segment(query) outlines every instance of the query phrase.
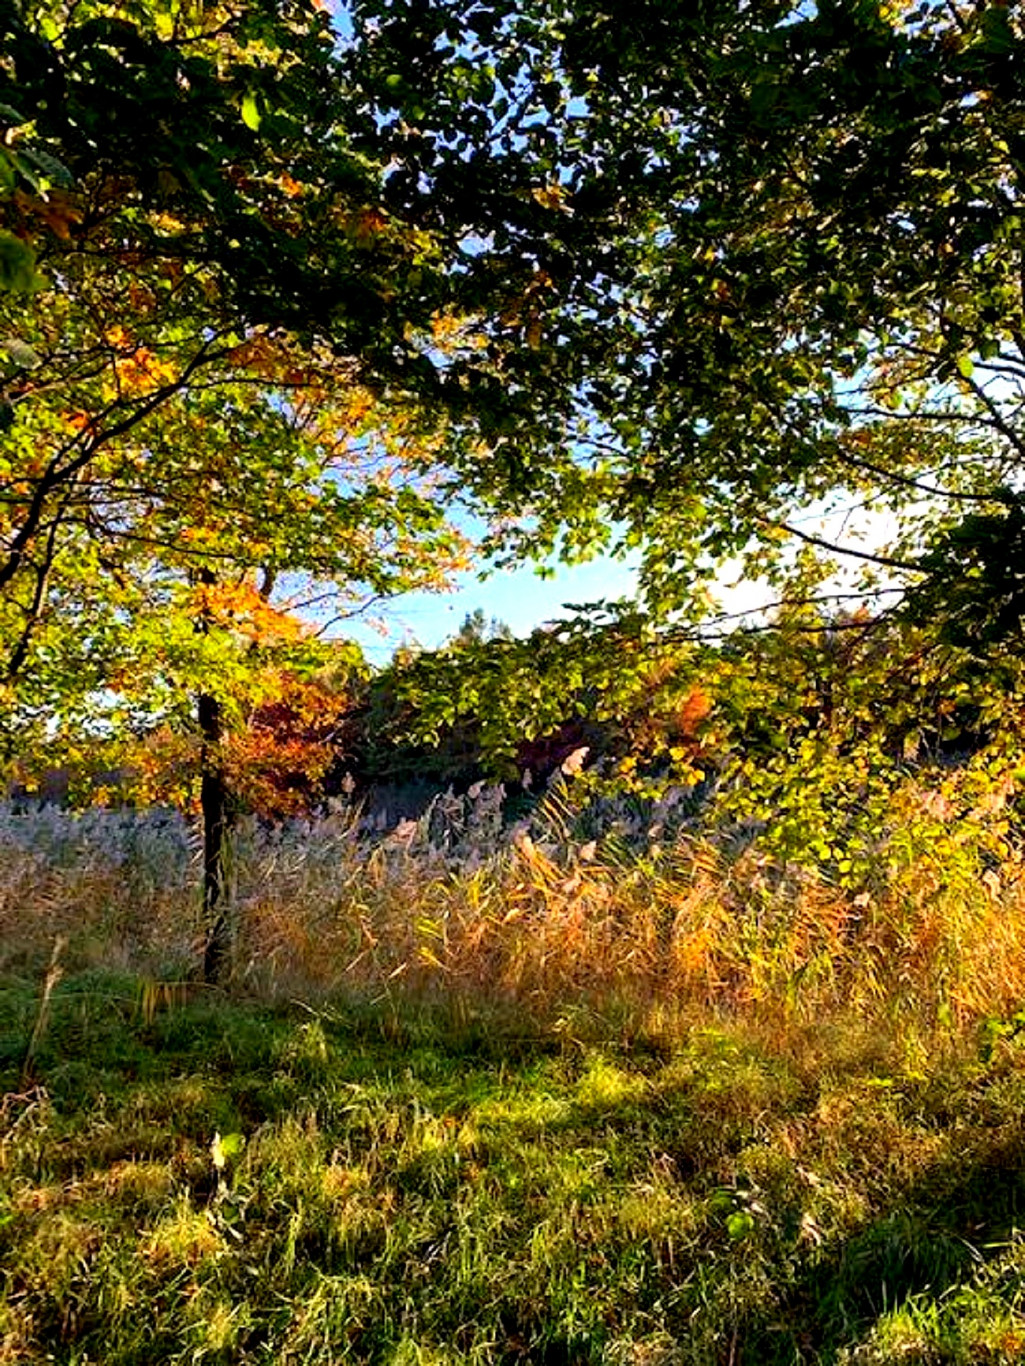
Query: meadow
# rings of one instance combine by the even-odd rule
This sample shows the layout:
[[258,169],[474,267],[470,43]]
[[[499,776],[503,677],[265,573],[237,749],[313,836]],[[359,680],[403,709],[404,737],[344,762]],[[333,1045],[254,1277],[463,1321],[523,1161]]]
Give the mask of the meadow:
[[774,864],[745,833],[713,842],[677,809],[622,806],[598,830],[584,830],[558,797],[510,833],[493,791],[441,799],[424,818],[372,839],[347,810],[270,829],[243,822],[233,855],[236,960],[223,989],[196,984],[196,837],[173,812],[3,810],[0,821],[0,1179],[0,1361],[14,1363],[565,1363],[652,1366],[692,1363],[1015,1363],[1025,1358],[1025,1015],[1025,901],[1015,864],[960,874],[923,850],[856,893],[816,871]]

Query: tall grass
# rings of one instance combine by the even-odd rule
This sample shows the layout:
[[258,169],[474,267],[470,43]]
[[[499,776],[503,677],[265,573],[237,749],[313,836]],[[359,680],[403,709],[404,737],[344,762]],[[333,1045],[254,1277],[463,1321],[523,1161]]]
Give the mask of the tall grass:
[[[672,810],[606,812],[603,834],[585,840],[563,800],[555,797],[528,823],[503,833],[497,791],[484,789],[467,798],[444,798],[419,821],[405,821],[388,835],[368,837],[353,812],[340,808],[323,818],[266,829],[243,821],[234,843],[232,877],[237,934],[230,988],[267,999],[345,994],[397,1002],[441,999],[458,1007],[507,1008],[544,1024],[580,1012],[647,1022],[729,1015],[799,1024],[840,1012],[948,1027],[1011,1011],[1025,998],[1025,886],[1014,858],[983,874],[969,857],[940,868],[931,849],[904,848],[899,865],[881,863],[869,886],[843,889],[820,870],[778,865],[749,840],[712,840]],[[58,935],[67,939],[67,967],[123,968],[159,979],[184,979],[195,961],[198,926],[196,839],[186,820],[173,813],[92,811],[78,815],[49,808],[21,814],[0,811],[0,973],[40,972]]]

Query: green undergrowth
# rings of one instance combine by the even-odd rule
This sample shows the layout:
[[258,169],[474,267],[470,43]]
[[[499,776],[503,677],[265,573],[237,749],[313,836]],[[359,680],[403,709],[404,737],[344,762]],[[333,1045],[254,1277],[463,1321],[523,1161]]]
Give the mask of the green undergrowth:
[[25,1067],[39,1008],[39,984],[7,980],[0,991],[0,1253],[3,1269],[0,1354],[2,1363],[443,1363],[664,1366],[680,1363],[1013,1363],[1025,1356],[1025,1062],[1014,1030],[911,1044],[900,1028],[830,1022],[796,1033],[708,1022],[672,1032],[531,1028],[523,1019],[294,1004],[275,1008],[210,996],[153,998],[135,979],[94,973],[61,982]]

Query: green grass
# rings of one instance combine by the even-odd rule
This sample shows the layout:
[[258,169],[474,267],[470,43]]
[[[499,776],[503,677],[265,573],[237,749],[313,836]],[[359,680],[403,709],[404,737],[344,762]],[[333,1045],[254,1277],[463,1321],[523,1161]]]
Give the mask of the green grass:
[[[144,1013],[136,980],[94,973],[61,983],[28,1078],[21,1070],[38,1003],[38,984],[8,980],[0,994],[2,1133],[0,1140],[0,1362],[91,1363],[607,1363],[611,1366],[731,1363],[1021,1362],[1025,1347],[1025,1069],[1016,1038],[999,1039],[991,1054],[971,1039],[917,1047],[841,1024],[778,1041],[722,1026],[671,1037],[603,1038],[525,1032],[510,1022],[350,1008],[269,1007],[210,998]],[[212,1144],[219,1133],[226,1155],[218,1169]]]

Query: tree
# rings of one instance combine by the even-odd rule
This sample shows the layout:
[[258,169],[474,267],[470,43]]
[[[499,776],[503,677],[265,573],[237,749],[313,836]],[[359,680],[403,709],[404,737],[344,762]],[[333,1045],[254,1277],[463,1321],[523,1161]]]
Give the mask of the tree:
[[[889,551],[853,551],[868,575],[862,587],[919,582],[937,566],[922,554],[968,512],[1001,517],[1016,503],[1022,455],[1021,139],[1025,130],[1021,15],[1003,3],[894,5],[832,0],[814,6],[775,0],[738,7],[713,0],[694,6],[582,4],[567,15],[543,4],[412,7],[382,1],[357,8],[377,70],[397,69],[402,55],[414,65],[399,83],[386,147],[401,166],[387,189],[406,212],[430,217],[431,206],[478,192],[478,230],[537,260],[545,274],[576,271],[582,293],[569,320],[558,296],[537,305],[536,326],[559,337],[563,361],[573,369],[582,427],[573,465],[551,473],[571,527],[603,516],[645,548],[645,586],[656,611],[697,601],[690,589],[738,554],[751,572],[815,575],[808,551],[824,551],[828,575],[831,536],[802,531],[794,516],[830,501],[860,501],[902,519]],[[514,232],[508,204],[526,165],[547,169],[552,232],[540,247],[527,220]],[[615,231],[596,246],[603,269],[583,285],[589,235],[615,219]],[[611,353],[599,354],[592,325],[607,326]],[[462,96],[458,130],[441,131]]]
[[[732,631],[707,593],[723,566],[776,585],[775,645],[749,632],[712,672],[714,706],[704,729],[748,741],[759,709],[777,756],[747,776],[784,793],[799,825],[801,796],[818,786],[822,821],[860,801],[859,773],[893,776],[891,704],[911,740],[914,706],[957,706],[966,689],[982,715],[1001,718],[1013,754],[1021,691],[1023,455],[1025,451],[1025,273],[1020,234],[1025,136],[1024,30],[1019,9],[999,3],[883,4],[851,0],[631,4],[418,6],[379,0],[357,6],[365,61],[383,84],[409,60],[414,74],[394,82],[394,119],[378,119],[373,130],[400,167],[388,191],[405,214],[428,221],[437,203],[473,203],[481,239],[563,282],[576,270],[577,295],[539,292],[519,317],[525,349],[554,340],[573,381],[577,430],[570,459],[536,474],[524,506],[537,518],[511,539],[550,550],[567,524],[570,553],[600,524],[609,543],[641,548],[648,619],[563,630],[567,648],[617,651],[619,669],[637,684],[666,639]],[[506,753],[538,684],[535,673],[494,690],[494,747]],[[511,211],[529,164],[554,226],[545,243]],[[829,707],[801,686],[802,669],[829,680]],[[572,660],[548,673],[549,690],[579,677]],[[487,680],[461,685],[468,710]]]
[[469,647],[485,643],[490,640],[512,640],[512,632],[506,622],[494,616],[489,619],[482,608],[478,608],[466,613],[458,631],[450,639],[449,644],[456,647]]
[[[302,602],[318,616],[321,634],[373,595],[442,586],[449,570],[463,564],[464,542],[448,523],[426,469],[437,441],[410,406],[375,400],[351,380],[347,366],[313,358],[283,340],[260,335],[232,355],[233,374],[191,385],[161,403],[159,421],[138,424],[107,442],[84,478],[66,491],[43,594],[29,605],[31,630],[18,630],[20,602],[11,596],[19,655],[10,668],[13,704],[8,718],[20,751],[25,749],[25,721],[41,713],[47,746],[52,747],[55,716],[70,730],[77,706],[79,731],[95,735],[140,717],[180,730],[198,728],[196,762],[201,777],[207,977],[217,979],[227,954],[225,850],[233,802],[246,787],[239,774],[239,718],[281,697],[281,680],[325,663],[315,633],[290,611]],[[63,430],[59,412],[45,422],[40,399],[39,455],[45,459],[45,433]],[[82,651],[91,656],[91,669],[72,674]],[[296,697],[311,687],[297,679],[291,686]]]
[[[10,120],[29,121],[36,159],[60,155],[66,182],[14,184],[0,206],[8,231],[35,259],[34,291],[3,298],[7,375],[0,474],[0,622],[8,749],[23,752],[27,722],[36,721],[52,744],[54,723],[84,720],[94,736],[145,714],[176,719],[195,706],[202,743],[207,975],[217,975],[225,950],[222,847],[227,820],[224,739],[245,678],[258,672],[291,591],[280,587],[290,572],[313,576],[321,614],[349,610],[360,595],[438,584],[463,551],[423,473],[439,451],[439,417],[409,405],[411,360],[435,333],[431,295],[395,308],[406,272],[428,265],[429,244],[393,226],[374,208],[379,172],[349,151],[336,129],[333,83],[338,75],[327,21],[312,6],[257,5],[137,9],[130,20],[105,5],[75,5],[63,13],[7,6],[10,39],[0,66]],[[292,632],[291,656],[311,652]]]

